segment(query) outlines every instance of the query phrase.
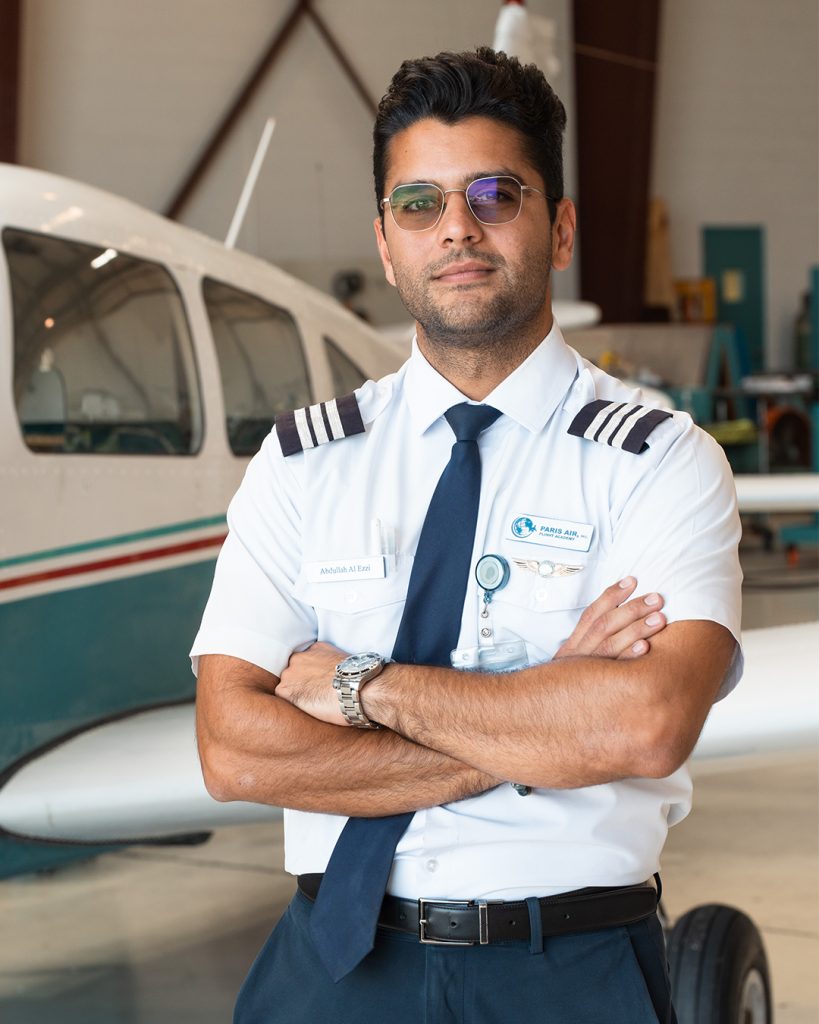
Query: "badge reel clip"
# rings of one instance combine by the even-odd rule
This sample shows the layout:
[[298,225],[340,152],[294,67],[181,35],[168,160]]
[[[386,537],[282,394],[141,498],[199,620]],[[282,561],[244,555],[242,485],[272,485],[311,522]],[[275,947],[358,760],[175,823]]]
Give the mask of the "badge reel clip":
[[493,596],[507,584],[510,574],[509,564],[501,555],[487,554],[478,560],[475,570],[475,577],[483,592],[483,605],[480,615],[479,644],[475,647],[457,649],[451,653],[451,663],[454,668],[472,671],[489,671],[494,672],[511,671],[529,666],[525,641],[517,639],[495,644],[490,608]]
[[[480,642],[477,647],[456,649],[451,655],[451,663],[454,668],[471,671],[506,672],[528,667],[529,663],[525,640],[511,640],[494,644],[494,632],[491,622],[490,607],[494,594],[508,584],[510,573],[509,563],[501,555],[487,554],[478,560],[475,570],[475,577],[483,592],[483,605],[480,615]],[[528,786],[512,783],[513,787],[519,795],[526,796],[532,790]]]

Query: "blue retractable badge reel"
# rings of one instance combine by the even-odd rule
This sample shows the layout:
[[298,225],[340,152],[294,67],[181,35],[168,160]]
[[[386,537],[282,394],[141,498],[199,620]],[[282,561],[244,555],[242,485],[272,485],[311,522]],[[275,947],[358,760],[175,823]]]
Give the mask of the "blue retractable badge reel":
[[494,554],[488,554],[481,557],[476,564],[475,573],[476,580],[484,592],[484,607],[481,614],[484,618],[488,617],[488,606],[492,599],[493,594],[504,587],[508,582],[510,574],[509,564],[502,556]]

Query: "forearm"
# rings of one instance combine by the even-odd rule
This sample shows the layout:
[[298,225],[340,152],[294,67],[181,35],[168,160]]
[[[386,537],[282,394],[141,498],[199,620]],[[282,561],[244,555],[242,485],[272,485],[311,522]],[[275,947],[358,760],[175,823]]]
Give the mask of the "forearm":
[[[364,688],[363,701],[367,714],[407,737],[500,778],[540,787],[569,788],[592,785],[627,777],[662,777],[674,771],[690,753],[734,649],[734,640],[726,630],[714,624],[677,623],[659,638],[650,654],[634,663],[595,657],[570,658],[507,674],[475,674],[446,669],[392,665]],[[691,650],[695,627],[708,626],[706,649]],[[687,649],[690,671],[680,670]]]
[[[429,749],[386,729],[370,731],[331,725],[315,719],[269,692],[276,681],[263,687],[256,675],[229,687],[220,687],[217,701],[201,670],[197,708],[197,730],[201,760],[208,790],[218,799],[258,802],[284,807],[344,815],[377,816],[403,812],[464,799],[497,785],[499,780],[444,753]],[[224,659],[234,664],[218,668],[237,672],[235,659]]]
[[592,785],[637,773],[633,723],[622,721],[623,694],[616,663],[601,659],[577,659],[504,674],[466,673],[454,670],[400,665],[392,666],[364,689],[363,699],[367,714],[408,738],[492,774],[532,786],[562,788]]

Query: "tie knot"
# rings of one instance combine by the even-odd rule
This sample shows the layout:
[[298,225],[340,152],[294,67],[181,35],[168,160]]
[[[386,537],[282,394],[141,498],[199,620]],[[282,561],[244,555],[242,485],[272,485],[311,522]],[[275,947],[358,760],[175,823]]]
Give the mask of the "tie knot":
[[500,411],[488,405],[474,405],[465,402],[454,406],[445,412],[445,416],[458,441],[473,441],[501,415]]

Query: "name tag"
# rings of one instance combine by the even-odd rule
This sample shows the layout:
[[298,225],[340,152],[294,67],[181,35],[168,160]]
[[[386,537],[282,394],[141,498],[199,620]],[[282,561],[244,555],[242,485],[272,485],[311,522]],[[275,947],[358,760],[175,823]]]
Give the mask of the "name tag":
[[515,540],[545,546],[587,552],[590,548],[594,530],[593,525],[525,514],[515,516],[510,523],[510,537]]
[[377,556],[320,562],[309,562],[304,564],[305,575],[308,582],[315,583],[376,579],[386,577],[385,560],[383,555]]

